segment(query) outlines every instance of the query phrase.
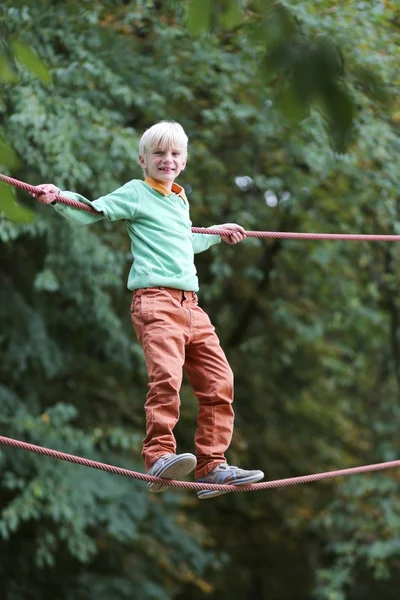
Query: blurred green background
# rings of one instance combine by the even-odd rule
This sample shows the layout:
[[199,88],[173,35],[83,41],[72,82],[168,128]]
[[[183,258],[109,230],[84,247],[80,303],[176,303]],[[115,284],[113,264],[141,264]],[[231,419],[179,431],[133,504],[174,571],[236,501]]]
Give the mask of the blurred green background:
[[[3,0],[0,15],[0,171],[33,184],[50,182],[93,199],[142,174],[137,162],[137,142],[144,129],[161,119],[178,119],[190,137],[190,161],[180,182],[186,188],[195,226],[232,222],[257,230],[400,234],[400,101],[400,9],[397,0],[352,1],[132,0]],[[393,471],[277,490],[228,495],[200,503],[192,491],[148,495],[145,484],[0,446],[0,596],[2,600],[187,600],[398,600],[400,587],[400,472]],[[400,338],[399,252],[397,244],[287,241],[249,239],[237,246],[220,245],[196,257],[201,284],[200,303],[210,314],[235,373],[236,428],[228,459],[233,465],[263,469],[270,480],[399,458]],[[143,408],[147,382],[144,361],[130,324],[126,279],[131,259],[124,223],[100,223],[87,228],[76,227],[28,196],[2,184],[0,190],[0,432],[4,435],[142,471],[140,450],[144,429]],[[181,420],[176,429],[180,451],[192,451],[197,405],[191,389],[183,383]]]

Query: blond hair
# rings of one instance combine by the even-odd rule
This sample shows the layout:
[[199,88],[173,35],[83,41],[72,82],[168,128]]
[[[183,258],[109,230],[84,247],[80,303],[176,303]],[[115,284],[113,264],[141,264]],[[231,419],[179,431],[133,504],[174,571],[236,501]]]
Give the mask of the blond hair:
[[144,157],[149,152],[157,148],[163,149],[166,148],[175,148],[187,155],[188,138],[184,130],[180,124],[174,121],[162,121],[157,123],[145,131],[141,137],[139,143],[139,155]]

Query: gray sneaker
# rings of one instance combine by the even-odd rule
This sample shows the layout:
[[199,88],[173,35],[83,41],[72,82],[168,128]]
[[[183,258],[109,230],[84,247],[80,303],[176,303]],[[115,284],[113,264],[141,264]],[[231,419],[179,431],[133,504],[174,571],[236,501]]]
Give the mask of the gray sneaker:
[[[259,481],[264,477],[264,473],[259,470],[244,470],[235,466],[231,466],[226,463],[221,463],[215,467],[212,471],[202,478],[195,479],[196,483],[207,483],[229,485],[247,485],[255,483]],[[229,492],[211,489],[209,490],[202,489],[197,492],[198,499],[206,499],[222,495]]]
[[[148,475],[172,480],[173,479],[180,479],[189,473],[195,468],[197,461],[195,456],[189,453],[186,453],[178,455],[172,453],[161,456],[150,468],[146,473]],[[147,485],[148,490],[152,492],[162,492],[169,488],[161,483],[152,482],[148,482]]]

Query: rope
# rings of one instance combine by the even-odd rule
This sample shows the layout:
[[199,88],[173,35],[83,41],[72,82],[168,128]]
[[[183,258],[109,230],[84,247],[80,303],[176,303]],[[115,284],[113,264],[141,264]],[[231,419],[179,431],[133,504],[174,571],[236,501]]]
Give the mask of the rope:
[[[313,240],[322,240],[331,241],[335,240],[350,241],[373,241],[400,242],[400,235],[349,234],[309,233],[285,232],[259,231],[245,231],[247,237],[262,238]],[[4,175],[0,173],[0,179],[6,183],[20,189],[37,195],[38,191],[36,187]],[[91,206],[64,196],[58,194],[56,201],[70,206],[76,208],[97,214],[99,213]],[[232,235],[232,230],[220,228],[207,228],[193,227],[191,232],[196,233],[215,235],[228,236]]]
[[156,477],[77,456],[57,451],[44,447],[28,443],[11,438],[0,436],[0,444],[9,446],[42,455],[107,472],[147,482],[162,483],[170,487],[197,490],[218,490],[228,492],[236,492],[255,491],[263,489],[272,489],[308,483],[340,477],[384,470],[400,467],[400,460],[390,461],[382,463],[302,476],[247,485],[227,485],[199,483],[169,480]]
[[[278,488],[330,479],[338,477],[385,470],[400,467],[400,460],[391,461],[375,464],[297,477],[240,486],[193,483],[168,480],[151,476],[145,474],[61,452],[6,437],[0,436],[0,444],[18,448],[38,454],[100,470],[143,481],[161,483],[170,487],[192,489],[192,490],[213,489],[228,492],[239,492]],[[246,231],[246,237],[315,240],[371,241],[381,241],[400,242],[400,236],[396,235],[333,234],[254,231]],[[36,195],[38,191],[36,187],[13,178],[0,174],[0,180],[15,187]],[[94,213],[98,212],[91,206],[61,195],[58,195],[57,201],[70,206]],[[207,234],[231,235],[233,230],[223,229],[213,229],[193,227],[191,232]]]
[[[38,191],[36,187],[26,183],[2,174],[0,174],[0,180],[10,185],[28,192],[33,194],[38,195]],[[98,213],[95,209],[90,206],[85,204],[66,197],[61,195],[57,196],[57,201],[67,205],[85,210],[89,212]]]

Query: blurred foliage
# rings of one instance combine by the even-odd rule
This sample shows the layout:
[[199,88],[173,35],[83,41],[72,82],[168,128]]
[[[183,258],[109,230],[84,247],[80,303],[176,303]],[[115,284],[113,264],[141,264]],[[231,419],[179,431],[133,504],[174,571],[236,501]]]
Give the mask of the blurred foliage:
[[[19,69],[25,69],[38,78],[45,84],[50,83],[50,75],[48,70],[41,59],[27,45],[16,38],[10,35],[6,25],[6,19],[4,14],[0,16],[0,90],[3,90],[5,85],[10,84],[16,84],[19,80]],[[3,188],[0,198],[0,212],[14,221],[21,222],[29,222],[34,216],[30,210],[20,205],[16,200],[14,190],[7,188]],[[0,166],[8,171],[12,171],[18,168],[20,163],[19,159],[11,144],[0,135]]]
[[[179,119],[191,138],[190,160],[183,180],[191,205],[193,223],[200,226],[236,220],[248,229],[382,233],[400,233],[399,192],[399,15],[396,1],[336,2],[330,0],[281,2],[91,1],[5,1],[1,10],[1,170],[30,183],[52,182],[94,198],[141,174],[136,158],[138,137],[145,128],[161,119]],[[274,600],[368,600],[397,598],[399,578],[399,473],[389,473],[249,494],[233,494],[200,504],[192,492],[148,496],[143,484],[3,447],[0,456],[0,578],[4,600],[174,599],[183,600],[250,598]],[[398,245],[250,240],[237,247],[219,246],[196,258],[201,280],[200,302],[211,315],[236,375],[236,429],[228,460],[244,467],[264,469],[268,480],[398,458],[397,426],[400,376],[400,319]],[[19,192],[18,205],[35,213],[34,220],[17,222],[20,212],[0,217],[0,397],[2,434],[142,471],[140,456],[146,377],[144,361],[131,329],[126,278],[131,259],[124,224],[100,223],[88,229],[76,227]],[[198,405],[186,383],[182,391],[182,416],[176,432],[181,451],[191,451]],[[1,211],[15,201],[10,188],[0,186]]]
[[[188,25],[189,32],[196,34],[218,28],[235,29],[237,35],[244,35],[253,50],[253,58],[257,64],[258,85],[271,88],[278,108],[289,122],[297,124],[310,114],[310,108],[316,106],[325,118],[333,147],[339,152],[344,152],[350,143],[357,102],[351,91],[351,84],[362,84],[367,95],[372,99],[385,103],[389,101],[385,83],[378,73],[364,66],[352,72],[347,62],[351,58],[342,52],[342,45],[329,32],[316,31],[311,25],[307,6],[306,10],[298,3],[277,2],[273,0],[256,0],[252,2],[237,0],[215,2],[200,0],[194,0],[189,4]],[[330,12],[329,2],[320,2],[321,7]]]

